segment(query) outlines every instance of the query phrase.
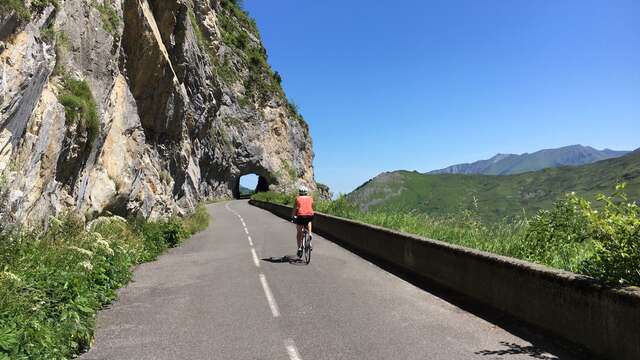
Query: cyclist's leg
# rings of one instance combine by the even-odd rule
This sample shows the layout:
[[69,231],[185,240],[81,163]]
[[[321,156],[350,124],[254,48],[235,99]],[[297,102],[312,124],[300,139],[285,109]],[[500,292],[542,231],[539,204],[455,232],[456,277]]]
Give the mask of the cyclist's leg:
[[303,230],[303,225],[298,224],[296,225],[297,229],[297,235],[296,233],[297,244],[297,248],[300,249],[302,245],[303,233],[302,228]]

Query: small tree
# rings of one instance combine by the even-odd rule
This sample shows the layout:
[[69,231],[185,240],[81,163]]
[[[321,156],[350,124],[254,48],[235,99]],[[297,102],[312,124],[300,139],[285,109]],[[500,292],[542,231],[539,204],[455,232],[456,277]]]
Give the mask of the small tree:
[[636,202],[630,202],[624,190],[625,185],[621,184],[616,187],[616,191],[612,197],[601,195],[596,199],[604,205],[601,211],[592,211],[587,214],[589,219],[589,232],[595,243],[595,252],[582,265],[583,272],[612,284],[627,285],[640,285],[640,208]]
[[575,255],[589,238],[588,224],[589,220],[588,214],[591,210],[589,202],[573,193],[569,193],[555,203],[552,209],[539,211],[530,222],[525,239],[528,244],[526,248],[527,252],[526,258],[531,261],[548,264],[558,267],[567,267],[573,270],[578,270],[579,262],[583,259],[576,259]]

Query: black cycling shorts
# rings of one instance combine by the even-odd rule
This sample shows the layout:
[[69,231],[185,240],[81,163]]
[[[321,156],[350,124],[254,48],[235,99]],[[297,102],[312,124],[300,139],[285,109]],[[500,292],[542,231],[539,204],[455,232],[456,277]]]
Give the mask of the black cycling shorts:
[[298,224],[299,225],[308,225],[309,222],[312,222],[314,216],[312,215],[310,216],[298,216],[294,219],[294,223]]

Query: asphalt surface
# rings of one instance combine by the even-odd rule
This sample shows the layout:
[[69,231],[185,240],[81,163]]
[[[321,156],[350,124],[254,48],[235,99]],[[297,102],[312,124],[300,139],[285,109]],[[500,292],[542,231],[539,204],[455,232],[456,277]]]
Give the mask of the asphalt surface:
[[80,359],[306,359],[578,359],[542,342],[539,335],[524,338],[456,306],[381,269],[375,265],[316,235],[311,263],[307,265],[287,260],[295,258],[294,225],[244,201],[210,204],[211,226],[154,262],[141,265],[135,270],[134,281],[119,292],[119,300],[98,314],[96,339],[92,349]]

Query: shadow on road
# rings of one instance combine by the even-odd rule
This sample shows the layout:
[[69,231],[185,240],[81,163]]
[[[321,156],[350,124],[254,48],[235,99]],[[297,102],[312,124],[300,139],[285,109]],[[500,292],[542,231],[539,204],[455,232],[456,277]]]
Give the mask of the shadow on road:
[[306,263],[301,259],[294,255],[285,255],[281,257],[272,257],[260,259],[264,261],[272,263],[287,263],[291,265],[306,265]]
[[501,344],[509,348],[501,350],[480,350],[475,353],[481,355],[527,355],[535,359],[556,359],[561,360],[565,359],[600,360],[600,358],[590,353],[580,346],[563,340],[541,329],[532,327],[524,322],[491,307],[477,302],[449,288],[443,286],[430,279],[425,278],[406,271],[391,263],[363,252],[325,233],[320,233],[320,235],[366,260],[433,295],[442,299],[511,333],[533,344],[529,346],[521,346],[516,344],[506,343]]
[[540,348],[535,346],[523,346],[518,344],[501,341],[500,344],[506,347],[506,349],[496,350],[484,350],[476,352],[475,354],[486,356],[501,355],[499,356],[510,355],[527,355],[532,358],[537,359],[547,360],[551,360],[560,359],[557,357],[552,355]]

